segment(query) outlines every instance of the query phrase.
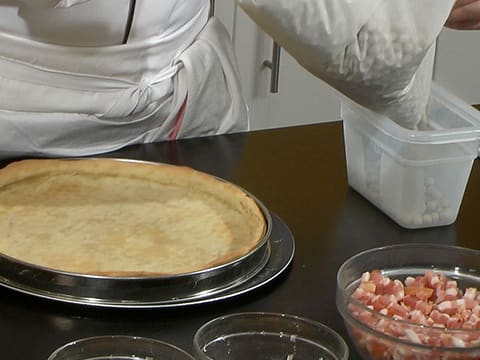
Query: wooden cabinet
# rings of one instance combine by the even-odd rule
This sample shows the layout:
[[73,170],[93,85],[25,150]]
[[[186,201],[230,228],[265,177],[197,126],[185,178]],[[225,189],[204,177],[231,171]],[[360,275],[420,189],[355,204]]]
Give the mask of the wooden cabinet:
[[281,127],[338,120],[340,112],[340,100],[326,84],[306,71],[285,51],[281,50],[278,84],[278,92],[272,93],[270,88],[271,82],[272,70],[264,65],[265,61],[271,61],[273,42],[271,38],[258,28],[242,9],[237,6],[233,0],[216,1],[215,8],[215,14],[227,27],[232,37],[238,61],[244,95],[249,106],[252,130]]

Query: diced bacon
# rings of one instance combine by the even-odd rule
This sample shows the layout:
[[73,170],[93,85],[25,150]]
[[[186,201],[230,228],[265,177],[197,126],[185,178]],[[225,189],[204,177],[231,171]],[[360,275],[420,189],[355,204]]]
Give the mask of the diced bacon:
[[423,325],[428,325],[427,319],[425,315],[425,314],[418,310],[413,310],[410,314],[410,320],[415,323]]
[[418,335],[413,330],[409,329],[405,329],[405,334],[407,339],[412,342],[419,344],[421,344],[422,343]]
[[396,298],[392,295],[376,295],[374,299],[372,299],[371,304],[373,304],[375,310],[378,311],[382,309],[387,308],[392,304],[398,303],[397,302]]
[[414,308],[417,310],[421,311],[424,314],[428,316],[431,312],[433,308],[433,304],[430,302],[428,302],[420,300],[421,301],[417,301]]
[[474,347],[480,347],[480,337],[479,339],[473,340],[470,341],[471,346]]
[[418,276],[416,277],[415,278],[415,283],[414,281],[415,286],[422,286],[422,287],[427,285],[428,283],[427,278],[424,276]]
[[457,299],[459,294],[457,288],[447,287],[445,291],[445,300],[453,300]]
[[477,314],[475,315],[480,316],[480,304],[478,304],[472,308],[472,313]]
[[464,298],[474,300],[476,299],[478,292],[479,291],[475,288],[468,288],[465,290],[464,297]]
[[437,305],[437,309],[442,313],[448,314],[451,315],[456,313],[457,309],[457,307],[454,301],[446,300]]
[[405,288],[403,284],[400,280],[394,280],[393,283],[392,294],[396,297],[397,301],[401,301],[404,298],[405,294]]
[[363,307],[357,305],[353,303],[349,303],[348,306],[348,310],[353,314],[358,314],[362,309],[363,311]]
[[388,315],[388,309],[384,308],[378,311],[383,315]]
[[405,286],[414,286],[415,282],[415,278],[414,278],[410,276],[409,276],[404,280]]
[[440,282],[440,278],[437,273],[434,273],[436,272],[429,270],[431,271],[426,271],[426,272],[424,276],[426,285],[427,284],[433,288],[434,286]]
[[404,296],[403,283],[399,280],[396,280],[392,281],[382,281],[380,284],[379,289],[379,293],[382,294],[395,295],[395,297],[400,299]]
[[[467,321],[464,323],[463,328],[474,329],[480,329],[480,317],[474,314],[471,314]],[[480,342],[480,335],[478,339]]]
[[438,276],[434,276],[429,282],[429,285],[433,287],[439,283],[440,283],[440,280]]
[[385,287],[389,285],[392,281],[387,277],[383,277],[380,282],[380,285],[383,287]]
[[450,317],[448,321],[447,322],[446,327],[450,329],[457,329],[461,328],[463,323],[459,317],[455,316],[456,317]]
[[376,286],[377,287],[375,283],[369,281],[365,282],[361,282],[359,287],[367,292],[375,294],[376,290]]
[[373,359],[383,359],[388,358],[389,349],[388,345],[377,340],[373,338],[371,338],[371,339],[366,346],[369,353]]
[[444,289],[440,289],[439,288],[435,289],[434,297],[435,299],[435,303],[440,303],[446,300],[446,292]]
[[407,295],[403,298],[402,303],[404,304],[408,307],[412,309],[416,308],[416,305],[420,300],[415,297],[416,296],[411,295]]
[[398,280],[392,281],[388,280],[390,281],[382,281],[379,286],[377,292],[379,294],[387,295],[391,295],[395,297],[397,302],[398,301],[400,300],[405,296],[404,291],[404,286],[402,282]]
[[446,326],[447,323],[450,317],[448,314],[439,312],[438,310],[433,310],[430,314],[430,318],[437,324],[444,326]]
[[459,347],[463,348],[467,346],[466,345],[464,341],[460,338],[457,336],[450,335],[446,334],[445,334],[441,336],[442,345],[448,347]]
[[370,272],[365,272],[362,274],[361,281],[362,282],[366,282],[370,281]]
[[[352,296],[364,305],[363,310],[359,305],[349,306],[352,315],[369,327],[392,337],[406,340],[413,343],[429,345],[435,348],[450,347],[480,347],[480,293],[476,288],[467,288],[463,291],[458,286],[457,281],[448,278],[442,273],[427,271],[423,276],[407,277],[402,281],[385,277],[379,269],[362,274],[361,282]],[[411,360],[450,359],[450,356],[445,358],[436,350],[424,354],[416,353],[407,346],[394,344],[371,336],[362,331],[354,332],[355,336],[361,337],[360,341],[370,358],[377,360]],[[449,332],[450,329],[474,329],[479,331],[469,333]],[[478,360],[480,357],[462,356],[454,359]],[[387,317],[397,320],[411,321],[412,325],[407,327],[403,321],[389,321]],[[375,311],[384,316],[375,316]],[[371,310],[366,312],[365,307]]]
[[395,303],[388,306],[388,314],[393,317],[393,316],[397,316],[397,318],[406,319],[408,318],[408,313],[409,311],[407,307],[403,305]]
[[447,296],[457,296],[458,294],[458,290],[457,288],[449,287],[447,285],[445,292]]
[[446,289],[457,289],[458,287],[457,282],[454,280],[449,280],[447,281],[446,282]]
[[461,313],[458,314],[460,319],[464,322],[469,320],[472,314],[472,311],[468,309],[464,309]]
[[378,293],[383,295],[386,294],[388,295],[393,294],[393,281],[392,281],[388,278],[383,278],[378,285]]
[[384,277],[379,270],[374,270],[370,272],[370,281],[374,282],[377,285],[379,285],[381,281],[382,281]]
[[359,320],[367,324],[371,323],[372,319],[371,313],[367,311],[362,311],[358,313],[357,312],[356,316]]
[[472,309],[476,307],[479,303],[478,301],[467,298],[464,297],[463,299],[465,303],[465,307],[468,309]]
[[[467,288],[463,297],[465,301],[465,305],[467,309],[473,309],[478,306],[480,305],[480,301],[476,300],[478,292],[477,289],[471,288]],[[480,308],[479,311],[480,313]]]
[[411,295],[421,300],[428,300],[433,295],[434,291],[432,288],[424,287],[409,286],[405,287],[405,295]]
[[433,337],[428,337],[426,340],[425,344],[427,345],[434,346],[432,347],[438,346],[438,338],[435,336],[431,336]]
[[356,289],[352,295],[353,297],[363,303],[368,303],[374,296],[374,294],[366,291],[360,287]]

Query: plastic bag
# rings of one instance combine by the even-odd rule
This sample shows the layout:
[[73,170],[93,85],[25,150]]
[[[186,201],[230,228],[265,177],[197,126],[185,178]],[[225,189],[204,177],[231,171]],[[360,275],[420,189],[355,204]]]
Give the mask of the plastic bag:
[[434,44],[453,6],[454,0],[253,0],[236,0],[246,13],[300,63],[306,69],[349,98],[370,109],[386,115],[403,127],[418,128],[423,117],[431,84],[434,56]]

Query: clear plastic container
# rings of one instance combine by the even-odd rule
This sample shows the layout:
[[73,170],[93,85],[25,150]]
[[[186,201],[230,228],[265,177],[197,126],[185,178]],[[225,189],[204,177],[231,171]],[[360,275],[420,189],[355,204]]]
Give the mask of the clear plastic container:
[[341,116],[343,120],[347,169],[349,185],[361,194],[401,226],[408,228],[421,228],[453,224],[456,220],[474,159],[478,156],[480,129],[480,113],[468,104],[449,93],[437,84],[433,82],[423,130],[412,130],[404,128],[387,118],[371,111],[347,99],[342,99]]

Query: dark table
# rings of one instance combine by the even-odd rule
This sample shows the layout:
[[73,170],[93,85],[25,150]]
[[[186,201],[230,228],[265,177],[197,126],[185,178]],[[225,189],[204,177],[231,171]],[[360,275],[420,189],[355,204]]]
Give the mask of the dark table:
[[[313,125],[136,146],[102,156],[139,159],[185,165],[217,175],[240,185],[255,195],[273,212],[282,218],[289,226],[295,237],[296,251],[294,260],[290,268],[274,281],[249,293],[221,302],[176,309],[100,309],[45,300],[0,287],[0,358],[17,360],[44,359],[56,348],[74,339],[99,335],[126,334],[156,338],[176,345],[191,353],[194,332],[206,321],[223,314],[248,311],[280,312],[306,317],[326,324],[341,334],[351,345],[335,305],[336,271],[344,260],[362,250],[382,245],[413,242],[428,242],[457,245],[480,249],[478,232],[480,220],[480,167],[476,160],[459,215],[455,225],[421,230],[406,230],[397,225],[347,185],[341,122]],[[351,346],[351,359],[360,359]]]

